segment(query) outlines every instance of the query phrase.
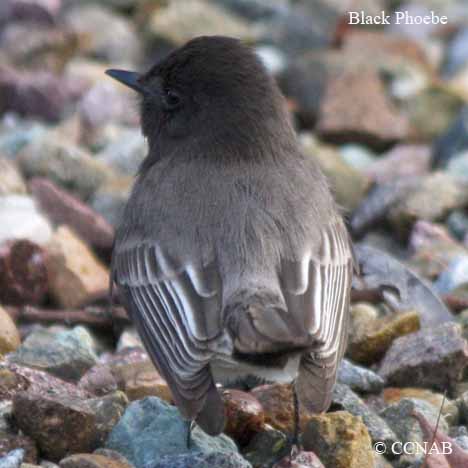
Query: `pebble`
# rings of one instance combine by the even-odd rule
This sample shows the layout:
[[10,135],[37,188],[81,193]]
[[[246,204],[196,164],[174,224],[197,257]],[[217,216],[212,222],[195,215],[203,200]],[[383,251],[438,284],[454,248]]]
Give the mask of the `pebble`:
[[[281,432],[292,434],[294,430],[294,414],[293,395],[291,385],[287,384],[276,383],[270,384],[262,385],[253,389],[251,393],[260,403],[263,408],[265,416],[265,422]],[[300,427],[304,428],[312,414],[302,407],[300,414]]]
[[52,229],[50,224],[46,218],[39,212],[35,203],[31,197],[24,195],[9,195],[5,196],[0,196],[0,218],[2,222],[0,225],[0,244],[8,240],[21,239],[26,239],[41,245],[47,243],[51,237],[52,233]]
[[102,455],[96,454],[74,454],[61,460],[59,464],[60,468],[132,468],[129,463],[124,463],[115,459],[110,458]]
[[23,195],[27,192],[26,185],[15,163],[3,157],[0,157],[0,196],[11,195]]
[[52,461],[57,462],[71,453],[87,453],[102,445],[114,425],[118,422],[124,411],[127,401],[125,395],[119,392],[100,398],[84,400],[72,398],[64,394],[40,394],[29,390],[15,395],[13,413],[19,428],[35,440],[43,456]]
[[317,455],[324,465],[336,468],[374,468],[374,454],[372,448],[371,439],[366,427],[363,423],[361,418],[355,416],[345,411],[335,412],[313,416],[307,425],[302,437],[302,443],[305,450],[312,451]]
[[61,225],[56,231],[47,246],[47,265],[50,293],[56,303],[63,308],[72,308],[77,307],[88,302],[97,295],[107,291],[109,283],[109,274],[107,269],[95,256],[84,242],[69,228]]
[[351,311],[351,327],[347,355],[356,362],[369,365],[378,362],[385,354],[396,338],[418,331],[420,328],[420,320],[419,315],[416,311],[411,311],[381,318],[375,317],[368,321],[358,318],[359,313],[358,310],[359,305],[354,305]]
[[0,459],[8,455],[12,451],[16,449],[22,449],[24,452],[23,459],[23,463],[37,464],[38,460],[38,451],[34,441],[30,437],[22,435],[17,435],[1,434],[0,441]]
[[7,241],[0,245],[0,303],[15,305],[35,304],[39,305],[44,301],[48,291],[48,283],[44,249],[28,240],[18,240],[14,241]]
[[64,20],[67,27],[77,35],[83,37],[82,51],[85,55],[114,63],[133,64],[138,63],[142,54],[142,45],[133,25],[124,17],[116,14],[111,10],[100,4],[86,4],[86,2],[81,2],[71,8],[66,12]]
[[191,453],[175,455],[162,456],[157,461],[144,466],[146,468],[210,468],[214,467],[225,468],[252,468],[252,465],[248,462],[240,455],[234,452],[212,452],[208,453]]
[[56,333],[50,330],[41,328],[30,334],[16,351],[9,356],[9,361],[12,363],[45,371],[62,379],[69,381],[78,381],[82,375],[96,363],[97,357],[93,349],[92,339],[89,333],[84,327],[79,326],[69,330],[63,331]]
[[74,194],[83,199],[89,198],[101,185],[112,177],[113,173],[112,169],[100,162],[95,160],[90,154],[80,147],[72,145],[65,139],[58,137],[51,132],[33,141],[18,154],[18,165],[27,177],[39,176],[48,178],[58,185],[69,190]]
[[397,441],[397,436],[384,420],[357,395],[348,387],[342,384],[336,384],[333,391],[332,404],[332,409],[336,411],[337,409],[346,411],[355,416],[361,417],[369,433],[373,442],[383,442],[388,446]]
[[24,450],[19,448],[10,452],[5,456],[0,458],[0,468],[20,468],[24,457]]
[[240,445],[244,446],[248,444],[254,435],[262,431],[265,423],[265,418],[262,405],[252,394],[233,389],[227,389],[223,391],[223,398],[225,406],[226,420],[226,425],[224,432]]
[[446,421],[450,426],[457,425],[461,411],[459,409],[460,403],[460,399],[455,401],[450,399],[442,394],[434,392],[430,390],[419,388],[409,387],[403,388],[387,387],[382,394],[385,403],[390,404],[397,403],[405,398],[416,399],[425,401],[433,406],[435,410],[440,411]]
[[450,392],[463,377],[463,373],[468,363],[468,344],[462,336],[460,325],[453,323],[446,323],[436,327],[424,329],[416,333],[396,339],[384,357],[378,373],[386,380],[387,384],[395,386],[416,386],[443,391],[447,390]]
[[434,157],[433,157],[435,165],[442,167],[447,166],[451,159],[455,156],[468,149],[468,106],[465,106],[460,112],[457,118],[452,122],[450,126],[434,143],[433,151]]
[[112,248],[114,236],[114,229],[105,219],[80,200],[57,186],[52,182],[43,178],[34,178],[29,184],[29,188],[42,210],[55,225],[67,225],[75,231],[80,237],[93,247],[108,250]]
[[429,146],[425,145],[403,144],[398,144],[363,169],[370,179],[380,184],[392,181],[402,177],[406,177],[423,176],[430,171],[431,159],[431,151]]
[[[468,202],[468,180],[439,171],[437,171],[420,179],[417,187],[413,190],[404,198],[400,198],[396,204],[392,206],[388,214],[388,218],[395,230],[402,234],[410,230],[415,220],[438,221],[445,218],[450,211],[464,207]],[[437,197],[434,197],[434,193],[437,193]]]
[[468,283],[468,254],[466,255],[457,257],[450,261],[448,268],[441,273],[434,285],[435,290],[440,294],[446,294],[452,291],[458,287]]
[[157,37],[161,37],[173,44],[180,45],[193,38],[202,35],[222,35],[240,38],[246,40],[254,38],[254,34],[243,19],[237,16],[231,14],[214,3],[203,0],[175,0],[163,7],[156,9],[149,19],[147,32]]
[[19,333],[17,328],[10,316],[5,309],[0,306],[0,356],[14,351],[20,346],[21,342]]
[[[131,403],[118,423],[113,429],[108,438],[105,446],[122,454],[137,468],[149,468],[159,457],[181,455],[187,452],[186,441],[187,426],[180,416],[177,409],[156,397],[148,397]],[[237,451],[236,445],[231,439],[224,435],[213,437],[208,436],[196,426],[192,433],[192,446],[190,452],[201,452],[205,454],[216,452],[228,453]]]
[[287,437],[283,432],[279,431],[268,425],[265,425],[264,430],[254,435],[247,446],[242,451],[244,457],[255,467],[270,466],[287,455],[290,450]]
[[377,374],[371,370],[353,363],[347,359],[343,359],[340,364],[337,374],[337,381],[348,386],[353,390],[360,393],[378,393],[384,388],[384,380]]
[[352,142],[364,144],[378,150],[403,139],[408,135],[409,125],[407,121],[386,97],[383,85],[376,73],[369,71],[363,70],[359,73],[353,72],[347,72],[331,80],[327,85],[321,106],[317,126],[318,133],[325,140],[336,144]]
[[48,121],[55,122],[61,118],[67,108],[75,102],[83,91],[80,84],[54,74],[49,70],[31,71],[22,71],[2,65],[0,69],[0,93],[9,98],[0,100],[0,113],[15,112],[22,116],[34,117]]

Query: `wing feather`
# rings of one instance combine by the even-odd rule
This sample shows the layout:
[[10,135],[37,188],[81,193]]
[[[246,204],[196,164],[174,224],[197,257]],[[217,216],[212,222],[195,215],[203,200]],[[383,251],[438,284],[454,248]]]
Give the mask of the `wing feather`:
[[282,276],[283,292],[289,312],[296,317],[301,317],[306,328],[315,338],[316,346],[312,352],[306,354],[302,358],[296,385],[301,403],[311,410],[319,412],[327,409],[330,403],[331,393],[336,377],[337,367],[345,349],[347,334],[349,301],[353,267],[353,254],[346,228],[340,219],[335,219],[322,234],[320,244],[312,254],[307,253],[302,256],[302,261],[283,261]]
[[220,326],[221,298],[222,294],[220,277],[213,262],[205,266],[190,264],[180,264],[159,246],[151,245],[128,246],[124,245],[114,254],[113,265],[113,277],[123,290],[129,312],[134,323],[153,362],[170,387],[174,399],[184,418],[199,421],[205,431],[209,433],[217,433],[222,429],[224,420],[223,405],[209,370],[209,363],[213,353],[210,346],[222,331]]

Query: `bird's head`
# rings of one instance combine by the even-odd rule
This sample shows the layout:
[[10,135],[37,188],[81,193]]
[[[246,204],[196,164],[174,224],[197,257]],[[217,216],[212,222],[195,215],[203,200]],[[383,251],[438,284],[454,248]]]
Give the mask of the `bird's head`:
[[107,74],[138,92],[141,96],[141,113],[142,129],[150,144],[161,144],[161,140],[181,141],[189,138],[191,142],[209,137],[224,145],[227,141],[238,140],[247,143],[253,138],[259,145],[261,134],[267,127],[273,136],[278,129],[275,125],[283,126],[288,118],[282,97],[273,80],[253,51],[238,40],[232,38],[216,36],[197,37],[174,51],[144,74],[120,70],[108,70]]

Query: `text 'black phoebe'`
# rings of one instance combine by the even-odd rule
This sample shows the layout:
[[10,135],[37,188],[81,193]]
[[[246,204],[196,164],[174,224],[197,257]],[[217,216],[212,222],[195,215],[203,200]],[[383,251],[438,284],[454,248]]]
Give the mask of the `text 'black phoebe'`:
[[254,53],[235,39],[223,37],[198,37],[176,50],[143,75],[111,69],[108,74],[141,94],[142,129],[149,142],[149,154],[142,165],[117,233],[113,257],[112,276],[123,295],[129,313],[153,362],[170,387],[174,400],[185,420],[194,420],[209,434],[219,434],[224,426],[223,403],[215,384],[251,374],[272,381],[294,381],[300,403],[316,413],[328,408],[339,362],[345,349],[353,258],[348,235],[322,174],[313,158],[301,154],[281,93]]

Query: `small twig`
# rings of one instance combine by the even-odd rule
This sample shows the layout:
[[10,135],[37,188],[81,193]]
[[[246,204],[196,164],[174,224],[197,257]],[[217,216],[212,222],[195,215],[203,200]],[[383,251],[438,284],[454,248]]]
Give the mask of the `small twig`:
[[59,323],[69,325],[86,325],[96,329],[109,330],[113,328],[113,322],[122,326],[130,324],[130,321],[125,311],[122,307],[117,307],[113,308],[113,321],[109,315],[109,308],[100,306],[94,306],[76,310],[66,310],[44,309],[31,306],[26,306],[22,307],[6,307],[7,311],[14,321],[26,323],[37,323],[47,325]]
[[423,463],[421,468],[428,468],[427,464],[427,460],[431,449],[436,439],[436,435],[439,427],[441,417],[443,409],[445,403],[447,390],[444,390],[442,402],[439,410],[437,419],[435,427],[433,433],[430,445],[429,452],[427,449],[424,458]]

